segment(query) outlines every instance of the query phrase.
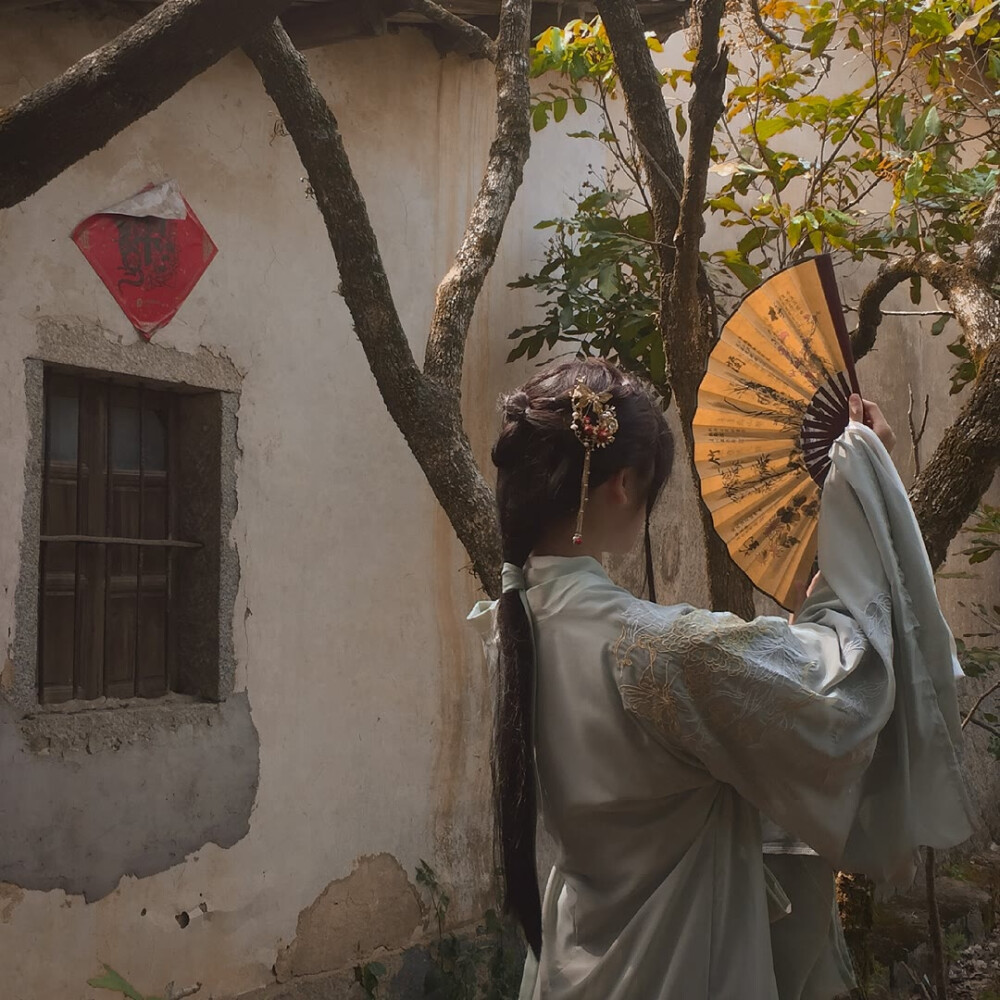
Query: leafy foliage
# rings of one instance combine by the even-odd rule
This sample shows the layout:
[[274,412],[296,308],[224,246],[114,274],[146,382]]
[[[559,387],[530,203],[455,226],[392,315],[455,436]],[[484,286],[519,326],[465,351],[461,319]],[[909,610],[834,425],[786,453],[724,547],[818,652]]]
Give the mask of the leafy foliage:
[[365,997],[369,1000],[378,1000],[379,995],[380,981],[387,973],[386,967],[382,963],[372,961],[363,965],[355,965],[354,970],[355,980],[360,986]]
[[509,355],[509,361],[524,356],[534,358],[544,347],[551,350],[561,343],[571,344],[576,352],[585,355],[595,354],[613,359],[626,368],[645,372],[661,387],[666,383],[662,341],[655,320],[659,275],[649,251],[653,225],[648,211],[627,214],[631,201],[629,192],[599,178],[587,183],[574,202],[576,210],[572,217],[545,220],[536,227],[555,230],[547,249],[545,263],[537,274],[523,276],[511,287],[534,288],[544,299],[544,321],[516,330],[509,337],[519,342]]
[[488,911],[483,924],[476,928],[476,938],[464,940],[454,933],[444,931],[451,902],[450,896],[432,868],[422,859],[416,871],[416,881],[427,893],[437,928],[436,938],[430,948],[431,965],[424,982],[424,995],[435,1000],[515,1000],[519,990],[524,954],[517,932],[493,911]]
[[[979,601],[969,605],[961,605],[972,612],[981,624],[981,631],[966,634],[957,640],[959,660],[966,673],[972,677],[978,677],[1000,668],[1000,604],[989,606]],[[1000,509],[985,503],[978,513],[972,526],[963,530],[974,537],[973,545],[962,551],[972,564],[985,562],[1000,550]],[[971,645],[964,640],[978,640]]]
[[970,563],[974,564],[984,562],[1000,550],[1000,508],[984,503],[977,515],[977,519],[973,526],[965,529],[966,533],[973,535],[974,539],[971,545],[968,549],[963,550],[963,554],[968,556]]
[[[731,67],[725,111],[717,132],[710,170],[716,182],[705,207],[723,229],[733,229],[732,244],[704,255],[707,272],[721,295],[755,287],[765,276],[811,252],[828,251],[845,260],[927,251],[958,260],[974,231],[1000,175],[1000,4],[989,0],[763,0],[760,12],[784,40],[779,42],[759,31],[746,8],[734,8],[724,29],[733,50],[742,54]],[[550,28],[536,39],[531,72],[549,82],[533,107],[536,130],[579,112],[591,127],[570,134],[602,145],[616,165],[575,199],[573,215],[540,224],[556,229],[539,273],[521,277],[515,287],[532,287],[544,297],[545,321],[514,332],[514,358],[568,341],[579,349],[646,367],[654,382],[662,384],[662,353],[646,342],[654,322],[643,324],[639,316],[654,309],[659,281],[640,164],[627,125],[615,121],[610,102],[618,87],[612,52],[600,19]],[[684,64],[661,74],[678,139],[686,134],[685,104],[695,52],[685,53]],[[958,392],[976,375],[976,362],[961,337],[948,347],[955,356],[953,391]],[[915,280],[910,299],[919,304],[923,289]],[[950,317],[937,319],[931,332],[941,334]],[[647,43],[659,52],[661,44],[651,35]]]
[[[161,998],[153,995],[146,996],[128,982],[115,970],[103,962],[104,975],[88,980],[88,985],[96,989],[101,989],[119,993],[130,1000],[161,1000]],[[172,994],[172,984],[168,989],[168,994]],[[191,991],[183,991],[187,994]]]

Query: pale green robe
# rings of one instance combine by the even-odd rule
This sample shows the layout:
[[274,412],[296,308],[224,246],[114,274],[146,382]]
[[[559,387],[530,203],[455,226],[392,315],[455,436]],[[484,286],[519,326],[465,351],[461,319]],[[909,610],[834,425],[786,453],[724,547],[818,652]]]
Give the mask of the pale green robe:
[[[924,606],[934,587],[921,549],[927,582],[910,578],[920,559],[886,555],[896,577],[905,562],[910,596],[898,594],[898,581],[877,570],[879,546],[889,534],[886,467],[873,434],[854,424],[840,446],[823,498],[820,560],[830,585],[817,589],[794,626],[775,616],[745,622],[732,615],[646,603],[611,582],[598,562],[589,558],[532,557],[524,568],[537,656],[536,763],[542,818],[558,850],[543,900],[543,944],[540,964],[528,963],[521,997],[539,1000],[778,1000],[772,960],[760,814],[765,813],[832,863],[898,882],[912,878],[917,845],[952,846],[969,836],[968,805],[953,746],[958,737],[951,638],[939,614]],[[491,646],[492,606],[484,603],[472,612]],[[900,659],[893,631],[909,635],[911,655]],[[896,604],[911,609],[897,622]],[[918,604],[926,617],[912,620]]]

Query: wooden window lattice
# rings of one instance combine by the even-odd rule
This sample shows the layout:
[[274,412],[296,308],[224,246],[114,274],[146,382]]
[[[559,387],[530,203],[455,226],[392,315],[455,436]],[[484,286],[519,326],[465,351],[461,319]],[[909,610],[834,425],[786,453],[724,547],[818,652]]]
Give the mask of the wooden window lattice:
[[199,544],[173,538],[175,515],[172,433],[177,399],[167,392],[51,373],[46,376],[39,617],[39,686],[41,702],[108,697],[157,697],[172,687],[173,642],[170,615],[173,560]]

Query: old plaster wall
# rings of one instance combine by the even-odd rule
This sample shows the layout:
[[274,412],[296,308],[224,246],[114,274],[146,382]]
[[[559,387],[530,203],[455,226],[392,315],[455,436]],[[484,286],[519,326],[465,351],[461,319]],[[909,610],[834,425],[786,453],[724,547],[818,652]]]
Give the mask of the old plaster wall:
[[[8,646],[2,677],[8,707],[1,722],[0,949],[13,1000],[90,997],[84,982],[107,961],[147,992],[201,980],[206,995],[231,995],[294,974],[352,961],[374,946],[404,946],[425,931],[412,876],[423,857],[452,888],[452,916],[461,921],[481,911],[489,873],[485,683],[475,639],[462,619],[478,594],[464,555],[378,396],[337,287],[335,262],[295,152],[248,61],[236,53],[0,220],[0,628]],[[66,364],[149,376],[146,361],[161,351],[166,380],[232,392],[235,447],[223,471],[237,506],[225,544],[236,555],[238,588],[221,625],[234,650],[223,704],[123,705],[60,715],[32,707],[30,616],[14,606],[33,501],[24,481],[32,452],[31,365],[52,357],[54,329]],[[421,35],[408,33],[309,53],[312,70],[336,109],[378,233],[405,327],[419,358],[438,280],[448,267],[480,180],[491,132],[494,88],[490,67],[439,55]],[[176,179],[221,251],[174,321],[145,346],[68,238],[79,219],[167,176]],[[534,222],[557,211],[584,174],[576,149],[543,134],[472,328],[465,398],[474,445],[484,461],[495,426],[494,398],[520,374],[504,365],[507,332],[528,320],[532,302],[504,287],[540,255]],[[0,33],[0,103],[7,105],[116,33],[119,22],[64,12],[5,12]]]

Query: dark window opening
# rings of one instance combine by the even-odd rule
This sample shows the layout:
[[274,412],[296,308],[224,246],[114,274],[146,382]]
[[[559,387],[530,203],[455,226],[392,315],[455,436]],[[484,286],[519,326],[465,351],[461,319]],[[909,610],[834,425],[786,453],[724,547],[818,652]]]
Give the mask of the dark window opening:
[[[202,574],[201,597],[210,599],[213,560],[204,555],[200,540],[183,534],[185,529],[211,527],[211,518],[193,521],[185,507],[204,505],[205,491],[184,467],[183,456],[193,443],[183,424],[191,423],[189,411],[203,409],[206,396],[185,397],[151,388],[47,372],[45,383],[45,434],[41,530],[39,614],[39,692],[42,703],[75,699],[157,697],[175,689],[210,695],[212,684],[193,676],[190,662],[180,671],[177,658],[213,617],[209,602],[195,609],[183,595],[192,574]],[[183,622],[191,636],[185,641],[179,626]],[[204,452],[217,452],[208,438]],[[215,430],[201,422],[200,432]]]

